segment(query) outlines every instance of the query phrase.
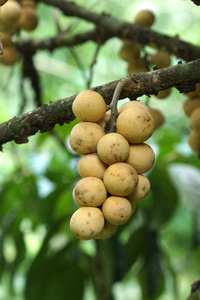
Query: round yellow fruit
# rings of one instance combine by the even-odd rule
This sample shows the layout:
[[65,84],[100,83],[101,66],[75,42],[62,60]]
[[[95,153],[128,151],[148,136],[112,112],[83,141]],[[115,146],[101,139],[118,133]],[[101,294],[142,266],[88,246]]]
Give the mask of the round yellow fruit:
[[111,195],[122,196],[126,196],[132,193],[134,190],[138,182],[138,175],[135,169],[130,165],[126,163],[120,162],[112,164],[108,167],[104,173],[103,180],[107,190]]
[[97,147],[97,153],[100,159],[105,163],[110,165],[111,164],[124,161],[128,157],[129,151],[129,144],[127,140],[121,135],[118,133],[108,133],[103,136],[99,141]]
[[188,97],[185,101],[184,99],[183,105],[183,109],[185,113],[189,118],[191,114],[196,108],[200,107],[200,97],[194,98],[189,97],[189,99]]
[[102,161],[101,160],[97,154],[98,153],[93,153],[85,155],[79,160],[78,165],[78,172],[79,174],[82,178],[87,177],[96,177],[102,179],[103,179],[103,175],[105,171],[108,166]]
[[126,223],[130,218],[132,214],[132,208],[130,202],[125,198],[124,197],[110,196],[105,201],[102,206],[102,211],[105,218],[110,224],[117,225],[121,225]]
[[120,113],[125,110],[129,108],[140,107],[147,109],[149,111],[151,110],[142,102],[135,100],[132,101],[126,102],[121,105],[118,110],[119,114]]
[[19,3],[15,1],[7,1],[1,8],[1,30],[4,32],[8,33],[13,31],[19,18],[20,18],[21,12],[22,11],[21,7]]
[[152,148],[148,145],[144,143],[140,143],[142,144],[131,144],[130,147],[129,155],[126,161],[126,163],[130,164],[137,172],[141,174],[146,173],[151,170],[154,164],[155,160],[155,154]]
[[74,126],[70,134],[69,142],[71,147],[76,153],[84,155],[87,154],[92,153],[96,153],[97,151],[97,145],[101,137],[105,134],[103,130],[100,125],[97,124],[92,122],[81,122]]
[[96,122],[103,118],[106,112],[107,107],[105,102],[102,96],[98,93],[94,91],[90,90],[86,90],[84,91],[83,91],[78,94],[73,102],[72,106],[72,110],[74,114],[79,120],[84,121],[92,122]]
[[154,108],[150,108],[151,115],[153,116],[154,124],[154,130],[155,130],[160,127],[162,126],[165,121],[165,119],[163,113],[159,110]]
[[97,239],[107,239],[111,237],[116,233],[118,226],[119,225],[115,225],[108,223],[110,222],[105,221],[105,224],[103,229],[100,234],[99,234],[94,238]]
[[139,11],[135,17],[134,22],[134,23],[147,27],[151,27],[149,26],[153,25],[154,21],[155,21],[155,17],[153,13],[151,13],[153,12],[147,9],[145,9],[140,11]]
[[135,204],[135,201],[139,201],[144,199],[148,194],[150,190],[150,183],[148,179],[148,178],[143,175],[139,174],[138,177],[138,183],[135,189],[132,194],[130,194],[127,198],[131,203]]
[[193,150],[197,152],[199,152],[200,150],[200,132],[198,132],[194,130],[192,130],[188,136],[188,143]]
[[102,180],[96,177],[87,177],[80,179],[75,186],[73,191],[73,195],[75,203],[79,206],[92,206],[97,207],[101,205],[105,200],[107,196],[107,191],[104,184]]
[[150,58],[151,62],[150,60],[151,65],[157,65],[157,66],[159,69],[164,68],[170,66],[171,62],[171,58],[169,53],[165,51],[157,51],[155,52],[150,55]]
[[190,116],[190,125],[192,129],[200,132],[200,107],[199,107],[194,110],[193,111]]
[[70,220],[70,228],[73,234],[78,238],[84,240],[88,240],[92,239],[99,234],[103,230],[105,221],[102,211],[99,208],[95,207],[80,207],[79,209],[75,211]]
[[122,135],[127,139],[129,143],[141,143],[147,140],[152,134],[154,129],[154,125],[153,118],[149,111],[147,109],[140,107],[133,107],[123,111],[123,112],[119,114],[116,125],[118,132]]

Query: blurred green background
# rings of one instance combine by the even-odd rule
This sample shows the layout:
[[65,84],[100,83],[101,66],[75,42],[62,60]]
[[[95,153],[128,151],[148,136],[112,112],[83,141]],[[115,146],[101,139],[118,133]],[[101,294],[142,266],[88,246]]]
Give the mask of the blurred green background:
[[[147,175],[151,183],[151,191],[147,198],[137,204],[135,213],[127,224],[120,227],[116,234],[108,240],[100,240],[82,241],[75,238],[70,231],[69,226],[70,217],[77,208],[72,199],[72,190],[79,177],[77,170],[77,164],[80,157],[72,153],[68,145],[68,138],[71,130],[78,120],[63,126],[56,126],[53,131],[32,136],[27,144],[17,145],[13,142],[5,144],[0,156],[0,300],[63,300],[67,299],[88,300],[148,300],[159,300],[186,299],[190,292],[191,285],[200,275],[200,163],[196,155],[187,144],[187,138],[190,131],[189,122],[182,109],[182,104],[186,97],[178,93],[177,89],[172,89],[170,96],[162,101],[153,96],[149,99],[149,105],[161,110],[165,117],[165,124],[155,131],[153,135],[147,142],[156,152],[156,162],[153,169]],[[200,45],[200,8],[188,0],[148,1],[80,0],[74,2],[100,13],[105,12],[124,21],[132,22],[137,12],[144,8],[149,8],[155,13],[156,19],[152,29],[187,41],[196,45]],[[34,57],[35,66],[39,74],[43,104],[73,95],[87,88],[87,82],[96,47],[94,43],[89,42],[73,49],[61,48],[52,52],[38,51]],[[21,62],[11,67],[0,66],[1,79],[0,84],[0,123],[4,122],[19,114],[23,106],[23,113],[35,108],[34,93],[29,79],[22,80]],[[122,44],[121,40],[114,38],[101,47],[94,69],[91,87],[127,76],[126,63],[119,58],[119,50]],[[30,33],[23,31],[15,39],[33,38],[42,39],[56,35],[57,31],[52,7],[39,2],[37,9],[39,24],[36,30]],[[67,17],[59,12],[59,25],[63,30],[73,23],[73,33],[92,29],[93,25],[79,19]],[[26,101],[24,106],[20,88],[22,81]],[[172,57],[172,64],[177,64],[178,58]],[[141,101],[146,101],[146,97],[141,97]]]

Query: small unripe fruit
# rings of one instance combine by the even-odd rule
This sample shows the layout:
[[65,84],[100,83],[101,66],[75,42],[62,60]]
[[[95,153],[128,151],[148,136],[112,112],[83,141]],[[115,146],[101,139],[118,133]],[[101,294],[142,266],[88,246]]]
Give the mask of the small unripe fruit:
[[165,120],[164,116],[160,110],[154,108],[150,108],[150,111],[154,121],[154,130],[156,130],[158,128],[162,126]]
[[153,118],[149,111],[148,110],[141,107],[136,107],[138,108],[130,108],[125,110],[121,113],[119,115],[117,119],[117,123],[116,125],[118,132],[122,135],[127,139],[129,143],[141,143],[147,140],[152,134],[154,129],[154,125]]
[[77,238],[85,240],[89,240],[92,239],[99,234],[103,230],[105,221],[104,217],[101,210],[99,208],[93,207],[81,207],[76,211],[75,211],[71,218],[70,223],[70,228],[72,232]]
[[102,211],[105,218],[108,222],[114,225],[121,225],[126,223],[130,218],[132,214],[132,208],[130,202],[125,198],[124,197],[110,196],[105,201],[102,207]]
[[29,6],[26,6],[22,7],[22,12],[17,24],[18,24],[18,27],[27,31],[32,31],[37,27],[38,23],[38,18],[36,12],[34,8]]
[[19,52],[18,51],[15,47],[11,46],[12,47],[5,47],[4,50],[4,54],[2,55],[0,55],[0,63],[4,64],[2,65],[6,65],[8,66],[13,65],[17,62],[20,61],[21,57]]
[[194,151],[199,152],[200,150],[200,132],[199,132],[192,130],[188,136],[188,143],[190,146]]
[[130,194],[127,198],[131,203],[137,201],[143,200],[148,194],[150,190],[150,183],[148,179],[148,178],[143,175],[139,174],[138,177],[138,183],[135,189],[132,194]]
[[107,196],[107,191],[104,184],[102,180],[96,177],[86,177],[81,179],[80,179],[75,186],[74,190],[73,191],[73,195],[75,203],[79,206],[92,206],[97,207],[101,205],[105,200]]
[[141,48],[141,45],[135,42],[127,40],[123,43],[119,53],[120,57],[124,60],[128,62],[132,62],[133,61],[138,57],[139,57],[140,52]]
[[121,135],[117,133],[108,133],[103,136],[99,141],[97,147],[97,153],[101,160],[105,163],[110,165],[111,164],[124,161],[128,157],[129,151],[129,144],[127,140]]
[[100,234],[99,234],[94,238],[97,239],[107,239],[113,236],[117,230],[118,226],[119,225],[115,225],[108,223],[110,222],[105,221],[105,224],[103,229]]
[[156,52],[151,54],[150,57],[151,61],[151,65],[157,65],[158,69],[168,67],[171,63],[171,58],[169,53],[165,51],[158,51]]
[[171,92],[171,88],[170,88],[163,90],[159,91],[157,95],[156,94],[156,98],[160,99],[164,99],[168,97],[169,96]]
[[94,91],[90,90],[86,90],[84,91],[83,91],[78,94],[73,102],[72,106],[72,110],[74,114],[79,120],[83,121],[96,122],[103,118],[106,112],[106,104],[102,96],[98,93]]
[[200,98],[198,97],[196,98],[186,98],[188,99],[184,100],[183,105],[183,109],[185,113],[189,118],[191,114],[197,107],[200,107]]
[[107,190],[111,195],[122,196],[126,196],[132,193],[136,186],[138,182],[138,176],[136,170],[130,165],[126,163],[124,163],[118,162],[111,165],[107,168],[104,174],[103,179],[105,185]]
[[84,155],[87,154],[92,153],[96,153],[97,151],[97,145],[101,137],[105,134],[103,130],[98,124],[91,122],[81,122],[74,126],[70,134],[69,142],[71,146],[71,147],[76,153]]
[[155,21],[155,17],[153,13],[149,10],[146,9],[139,11],[135,17],[134,22],[134,23],[147,27],[151,27],[149,26],[153,25],[154,21]]
[[108,166],[103,162],[102,162],[97,154],[98,153],[93,153],[85,155],[79,160],[78,165],[78,172],[79,174],[82,178],[87,177],[96,177],[102,179],[103,179],[103,175],[105,171]]
[[200,132],[200,107],[196,108],[191,114],[190,119],[190,125],[192,129]]
[[134,100],[132,101],[126,102],[121,105],[118,110],[119,114],[120,113],[125,110],[129,108],[136,107],[141,107],[147,109],[149,112],[150,110],[144,103],[139,101]]
[[141,174],[146,173],[151,170],[154,164],[155,160],[155,155],[153,149],[148,145],[144,143],[140,144],[138,144],[130,145],[130,149],[128,159],[127,157],[126,163],[130,164],[137,172]]

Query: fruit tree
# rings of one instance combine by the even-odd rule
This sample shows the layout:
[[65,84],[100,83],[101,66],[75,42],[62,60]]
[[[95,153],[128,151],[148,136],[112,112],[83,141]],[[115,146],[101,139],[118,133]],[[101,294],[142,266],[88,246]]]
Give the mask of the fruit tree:
[[80,299],[105,300],[136,299],[141,300],[200,299],[200,169],[200,50],[199,31],[200,1],[187,0],[115,1],[76,0],[72,2],[65,0],[0,0],[1,29],[0,36],[1,105],[0,116],[1,183],[0,192],[0,299],[27,300],[43,299],[53,300]]

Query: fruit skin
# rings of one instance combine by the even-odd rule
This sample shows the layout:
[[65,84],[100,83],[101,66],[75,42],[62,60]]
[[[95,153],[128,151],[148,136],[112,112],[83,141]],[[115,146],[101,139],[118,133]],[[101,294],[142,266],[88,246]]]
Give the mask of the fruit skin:
[[100,158],[104,163],[108,164],[112,164],[117,162],[121,162],[127,159],[129,152],[129,144],[127,140],[121,135],[118,133],[109,133],[105,135],[99,140],[97,147],[97,153]]
[[156,96],[157,99],[163,99],[167,98],[170,94],[171,92],[171,88],[170,88],[163,90],[159,91],[157,95]]
[[195,109],[194,109],[190,116],[190,125],[193,130],[200,131],[200,107],[199,107]]
[[103,180],[107,190],[111,195],[121,196],[123,197],[131,194],[135,188],[138,182],[138,176],[136,170],[130,165],[126,163],[120,162],[112,164],[108,167],[104,173]]
[[11,33],[15,32],[15,28],[18,20],[21,14],[22,9],[19,3],[15,1],[9,1],[6,3],[1,8],[1,30],[6,33]]
[[186,98],[188,99],[184,100],[183,105],[183,109],[185,113],[189,118],[191,114],[197,107],[200,107],[200,98],[198,97],[196,98]]
[[140,57],[136,60],[128,63],[127,72],[129,74],[137,74],[143,72],[147,72],[149,71],[147,63],[145,58],[141,57]]
[[134,204],[135,201],[140,201],[144,199],[148,194],[150,190],[150,183],[148,179],[148,178],[141,174],[138,174],[138,184],[132,194],[130,194],[127,198],[130,202]]
[[114,225],[121,225],[126,223],[130,218],[132,214],[132,208],[130,202],[125,198],[124,197],[110,196],[105,201],[102,206],[102,211],[105,218],[108,222]]
[[154,130],[155,130],[160,127],[162,126],[165,121],[165,120],[164,116],[160,110],[154,108],[150,108],[151,115],[153,116],[154,122]]
[[100,125],[97,124],[92,122],[81,122],[74,126],[70,134],[69,142],[71,147],[76,153],[84,155],[87,154],[92,153],[96,153],[97,151],[97,145],[101,137],[105,135],[104,131],[103,130]]
[[72,232],[77,238],[85,240],[89,240],[92,239],[100,233],[103,229],[105,222],[105,220],[101,210],[99,208],[93,207],[80,207],[79,209],[75,211],[70,220],[70,228]]
[[139,57],[140,51],[142,47],[141,46],[141,45],[135,42],[127,40],[122,45],[120,50],[119,55],[124,61],[131,62],[135,61],[136,58]]
[[2,6],[9,0],[0,0],[0,6]]
[[105,221],[105,224],[103,229],[96,237],[95,235],[95,239],[107,239],[111,237],[116,233],[118,226],[119,225],[115,225],[108,223],[110,222]]
[[155,21],[155,17],[153,13],[149,10],[148,9],[144,9],[144,10],[139,11],[135,17],[134,22],[134,23],[147,27],[151,27],[149,26],[153,25],[154,21]]
[[72,110],[74,114],[79,120],[84,121],[92,122],[96,122],[103,118],[106,112],[107,107],[105,102],[102,96],[98,93],[94,91],[90,90],[86,90],[84,91],[83,91],[78,94],[73,102],[72,106]]
[[126,102],[121,105],[118,110],[118,113],[120,113],[125,110],[129,108],[136,107],[141,107],[147,109],[149,111],[151,110],[142,102],[135,100],[127,102]]
[[97,124],[99,124],[102,128],[104,131],[106,123],[110,118],[111,114],[110,115],[110,111],[108,111],[104,114],[103,118],[98,121],[97,120]]
[[23,8],[22,6],[22,12],[17,24],[18,24],[18,27],[27,31],[32,31],[37,27],[38,23],[38,18],[36,12],[34,8],[28,6],[24,6]]
[[154,129],[154,123],[153,118],[149,111],[148,110],[141,107],[133,108],[133,107],[125,110],[121,113],[118,116],[116,125],[118,132],[122,135],[127,139],[129,143],[142,143],[148,139],[152,134]]
[[85,155],[79,160],[78,165],[78,172],[81,177],[96,177],[100,179],[103,179],[103,175],[108,165],[101,161],[97,153],[92,153],[90,154]]
[[149,145],[145,143],[140,143],[142,144],[130,144],[130,148],[129,155],[126,161],[126,163],[130,164],[137,172],[141,174],[146,173],[151,170],[154,164],[155,160],[155,154],[153,150]]
[[200,150],[200,132],[198,132],[194,130],[192,130],[188,136],[188,143],[193,150],[197,152],[199,152]]
[[96,177],[87,177],[80,179],[75,186],[73,191],[73,195],[75,203],[79,206],[86,206],[97,207],[103,204],[103,203],[107,197],[107,191],[104,184],[102,180]]
[[13,65],[17,62],[20,61],[21,57],[20,53],[18,51],[15,47],[11,46],[12,47],[5,47],[4,50],[4,54],[2,55],[0,55],[0,63],[7,66]]
[[171,63],[171,58],[168,52],[164,51],[157,51],[155,52],[150,55],[151,65],[157,65],[158,69],[168,67]]

